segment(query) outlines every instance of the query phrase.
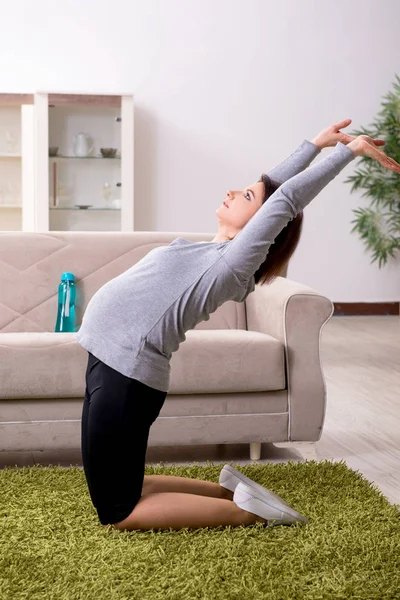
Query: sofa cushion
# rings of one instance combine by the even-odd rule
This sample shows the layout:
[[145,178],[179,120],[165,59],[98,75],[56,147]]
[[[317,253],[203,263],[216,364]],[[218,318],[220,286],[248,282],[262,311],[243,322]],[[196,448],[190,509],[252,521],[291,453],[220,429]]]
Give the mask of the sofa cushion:
[[[276,339],[263,333],[238,329],[193,329],[186,332],[186,339],[172,356],[169,394],[243,392],[282,390],[286,387],[284,346]],[[16,332],[0,334],[0,399],[34,398],[59,398],[84,397],[87,353],[74,338],[72,333],[48,332]]]

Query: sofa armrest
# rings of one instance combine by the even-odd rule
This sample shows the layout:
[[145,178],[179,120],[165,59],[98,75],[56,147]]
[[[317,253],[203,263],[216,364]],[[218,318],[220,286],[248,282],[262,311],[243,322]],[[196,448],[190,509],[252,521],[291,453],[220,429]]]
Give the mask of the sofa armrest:
[[278,277],[270,284],[256,285],[254,291],[246,298],[247,329],[267,334],[281,341],[285,348],[286,379],[288,394],[288,441],[316,441],[320,439],[325,416],[326,398],[326,387],[320,357],[320,339],[322,328],[330,319],[334,310],[333,303],[314,289],[283,277]]

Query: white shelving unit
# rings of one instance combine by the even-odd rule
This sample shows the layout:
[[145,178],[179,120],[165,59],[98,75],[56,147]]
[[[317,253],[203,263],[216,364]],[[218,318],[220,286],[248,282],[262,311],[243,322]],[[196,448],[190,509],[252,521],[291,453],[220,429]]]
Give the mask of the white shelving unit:
[[[2,165],[8,165],[6,171],[11,178],[10,165],[17,165],[12,175],[13,184],[21,189],[20,194],[10,202],[0,194],[0,230],[47,231],[79,230],[134,231],[134,98],[132,94],[116,95],[104,95],[38,92],[32,95],[20,95],[0,94],[0,191],[7,184],[2,177]],[[86,156],[76,156],[74,146],[74,138],[80,133],[86,133],[92,147]],[[103,157],[99,148],[117,148],[115,157]],[[5,111],[13,109],[13,134],[4,126],[11,121]],[[56,156],[49,156],[49,149],[52,145],[59,148]],[[20,147],[10,147],[13,139],[20,140]],[[75,205],[91,205],[84,209]]]
[[0,230],[24,230],[25,224],[24,201],[28,207],[33,195],[33,160],[35,149],[32,135],[34,118],[34,98],[32,94],[0,94]]

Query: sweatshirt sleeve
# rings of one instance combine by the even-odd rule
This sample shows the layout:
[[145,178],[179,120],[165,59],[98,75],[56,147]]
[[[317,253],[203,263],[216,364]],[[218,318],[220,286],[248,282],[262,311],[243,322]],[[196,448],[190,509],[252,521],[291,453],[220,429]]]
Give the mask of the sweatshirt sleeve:
[[287,158],[281,163],[269,172],[267,174],[269,177],[280,185],[285,181],[299,173],[311,164],[311,163],[321,151],[316,145],[306,139],[304,139],[297,149]]
[[223,254],[224,260],[237,277],[245,282],[255,273],[266,258],[270,247],[274,242],[277,236],[289,222],[315,198],[324,187],[339,174],[341,170],[355,158],[353,152],[342,143],[338,142],[333,151],[319,162],[284,182],[263,204],[234,238],[226,244]]

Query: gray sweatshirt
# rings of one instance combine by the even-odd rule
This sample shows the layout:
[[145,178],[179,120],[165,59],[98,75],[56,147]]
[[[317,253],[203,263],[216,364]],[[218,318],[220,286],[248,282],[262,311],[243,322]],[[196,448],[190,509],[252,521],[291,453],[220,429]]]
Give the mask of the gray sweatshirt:
[[233,239],[222,242],[192,242],[179,237],[168,245],[153,248],[148,254],[126,271],[104,284],[89,301],[79,331],[73,335],[81,346],[112,368],[153,388],[168,392],[170,379],[170,358],[186,338],[185,333],[202,321],[209,320],[209,315],[229,299],[242,303],[255,288],[254,274],[264,261],[271,245],[281,231],[355,157],[352,151],[339,141],[330,154],[311,167],[307,168],[321,150],[312,143],[305,139],[293,154],[267,174],[281,185],[251,218],[245,226]]

